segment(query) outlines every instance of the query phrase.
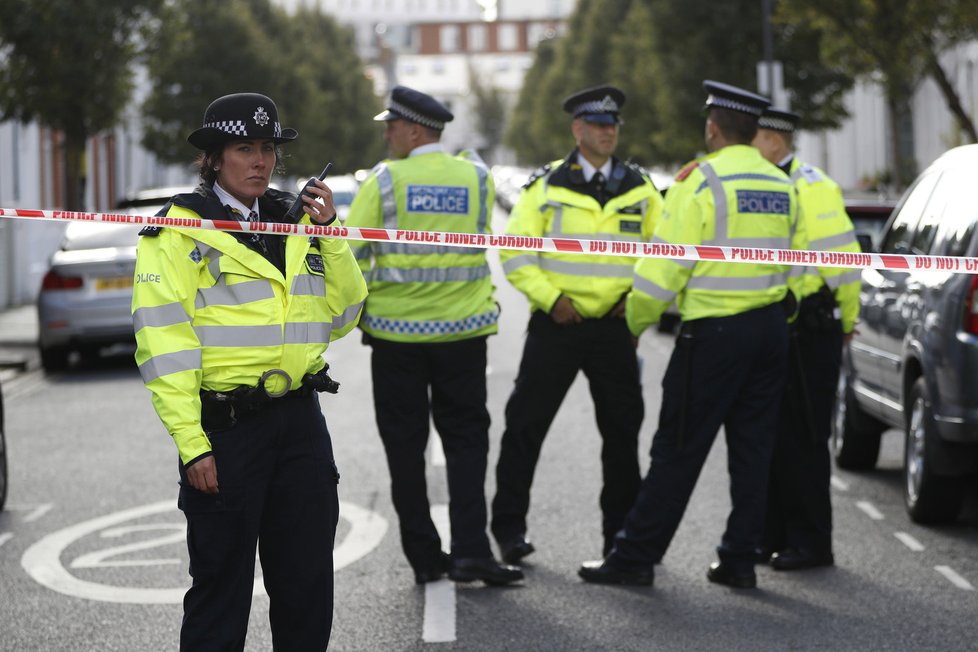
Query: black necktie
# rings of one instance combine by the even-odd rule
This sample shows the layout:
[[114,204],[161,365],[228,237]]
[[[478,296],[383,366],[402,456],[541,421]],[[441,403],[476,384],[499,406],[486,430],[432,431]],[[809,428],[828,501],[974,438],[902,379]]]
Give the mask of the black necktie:
[[605,196],[605,177],[600,171],[596,171],[592,178],[592,181],[596,190],[596,198],[600,204],[604,204],[606,199]]

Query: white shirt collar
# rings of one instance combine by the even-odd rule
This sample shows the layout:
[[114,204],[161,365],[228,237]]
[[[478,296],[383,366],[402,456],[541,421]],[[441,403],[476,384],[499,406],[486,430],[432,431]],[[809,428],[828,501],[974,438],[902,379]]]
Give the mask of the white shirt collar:
[[419,146],[413,149],[408,155],[410,157],[423,154],[435,152],[443,152],[445,151],[440,141]]
[[578,162],[581,166],[585,182],[590,182],[595,173],[600,169],[606,181],[610,178],[612,167],[612,159],[610,156],[607,160],[599,169],[592,165],[582,154],[578,153],[577,157]]
[[238,210],[241,214],[243,219],[247,222],[249,213],[253,211],[258,215],[260,220],[259,204],[256,197],[252,207],[247,207],[231,195],[225,190],[215,181],[213,188],[218,198],[222,204]]
[[784,157],[781,161],[778,162],[777,166],[783,168],[787,167],[793,159],[793,153],[789,153],[788,155]]

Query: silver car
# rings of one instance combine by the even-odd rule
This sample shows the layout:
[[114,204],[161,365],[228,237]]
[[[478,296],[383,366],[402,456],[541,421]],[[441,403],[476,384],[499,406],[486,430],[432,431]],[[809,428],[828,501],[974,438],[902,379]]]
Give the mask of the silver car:
[[904,499],[911,519],[927,524],[955,520],[978,465],[978,269],[964,258],[978,256],[978,186],[974,182],[974,172],[978,167],[978,144],[951,149],[921,174],[904,195],[878,239],[878,253],[942,256],[931,267],[909,271],[862,270],[860,322],[844,358],[833,423],[833,443],[838,466],[849,469],[872,469],[877,461],[882,433],[889,428],[900,428],[904,437]]

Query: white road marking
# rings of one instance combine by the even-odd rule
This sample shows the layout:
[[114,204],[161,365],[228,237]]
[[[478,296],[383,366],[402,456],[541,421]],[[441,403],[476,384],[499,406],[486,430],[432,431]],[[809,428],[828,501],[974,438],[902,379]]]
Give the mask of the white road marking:
[[[26,550],[21,559],[21,565],[34,580],[52,590],[75,597],[105,602],[140,604],[181,604],[187,587],[161,588],[149,588],[134,586],[116,586],[80,579],[71,574],[61,562],[61,554],[71,545],[82,538],[100,533],[108,537],[116,536],[140,530],[141,525],[123,526],[126,522],[150,516],[170,513],[179,520],[181,528],[185,527],[184,519],[176,510],[176,499],[166,500],[112,513],[71,526],[47,535]],[[371,511],[340,501],[340,516],[351,523],[352,527],[342,543],[334,549],[334,570],[338,570],[362,557],[379,544],[387,529],[387,521]],[[126,552],[154,547],[172,546],[170,535],[137,544],[126,544],[79,557],[82,566],[121,566],[125,560],[116,558]],[[264,585],[257,577],[253,595],[264,595]],[[170,523],[158,525],[158,530],[179,527]],[[159,564],[173,563],[166,559],[156,559]]]
[[830,478],[830,482],[833,487],[840,491],[848,491],[850,485],[833,474]]
[[948,566],[935,566],[935,570],[941,574],[953,584],[962,590],[971,591],[975,590],[974,586]]
[[873,504],[867,501],[858,501],[855,503],[858,508],[869,516],[872,520],[883,520],[884,516]]
[[[442,468],[446,466],[446,460],[440,436],[433,432],[430,437],[431,459],[431,464],[435,467],[440,467]],[[432,507],[432,512],[435,510]]]
[[[456,598],[454,582],[445,579],[425,584],[425,603],[422,638],[425,643],[435,643],[454,642],[456,638]],[[451,540],[448,510],[448,505],[431,505],[432,519],[439,533],[444,551],[449,553]]]
[[4,533],[0,534],[0,546],[3,546],[5,543],[13,538],[13,534],[11,533]]
[[49,511],[52,509],[53,505],[52,503],[48,503],[37,506],[31,513],[24,517],[24,522],[31,522],[35,521],[39,519]]
[[917,552],[923,551],[925,548],[920,542],[910,535],[904,532],[895,532],[893,535],[912,551]]

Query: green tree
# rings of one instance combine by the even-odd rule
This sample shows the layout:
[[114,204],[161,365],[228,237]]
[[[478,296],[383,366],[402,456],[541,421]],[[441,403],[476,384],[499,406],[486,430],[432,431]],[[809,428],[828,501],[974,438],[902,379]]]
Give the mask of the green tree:
[[160,0],[0,0],[0,118],[27,122],[36,121],[45,126],[62,132],[64,136],[65,207],[70,210],[84,209],[83,174],[87,138],[116,126],[132,92],[132,64],[137,55],[139,27],[158,7]]
[[481,154],[488,163],[492,163],[492,153],[502,141],[507,109],[505,99],[501,91],[492,82],[486,83],[481,82],[476,71],[470,65],[469,76],[475,101],[474,108],[476,126],[484,142]]
[[186,162],[195,154],[185,137],[201,123],[204,109],[214,99],[228,92],[261,92],[276,100],[284,126],[296,128],[301,136],[284,149],[287,172],[303,178],[321,170],[326,161],[333,161],[336,171],[350,171],[373,164],[382,152],[381,132],[369,118],[380,109],[355,52],[351,33],[318,11],[302,9],[292,16],[265,0],[169,0],[161,20],[166,28],[151,46],[148,61],[152,90],[142,108],[146,119],[144,145],[163,160],[174,163]]

